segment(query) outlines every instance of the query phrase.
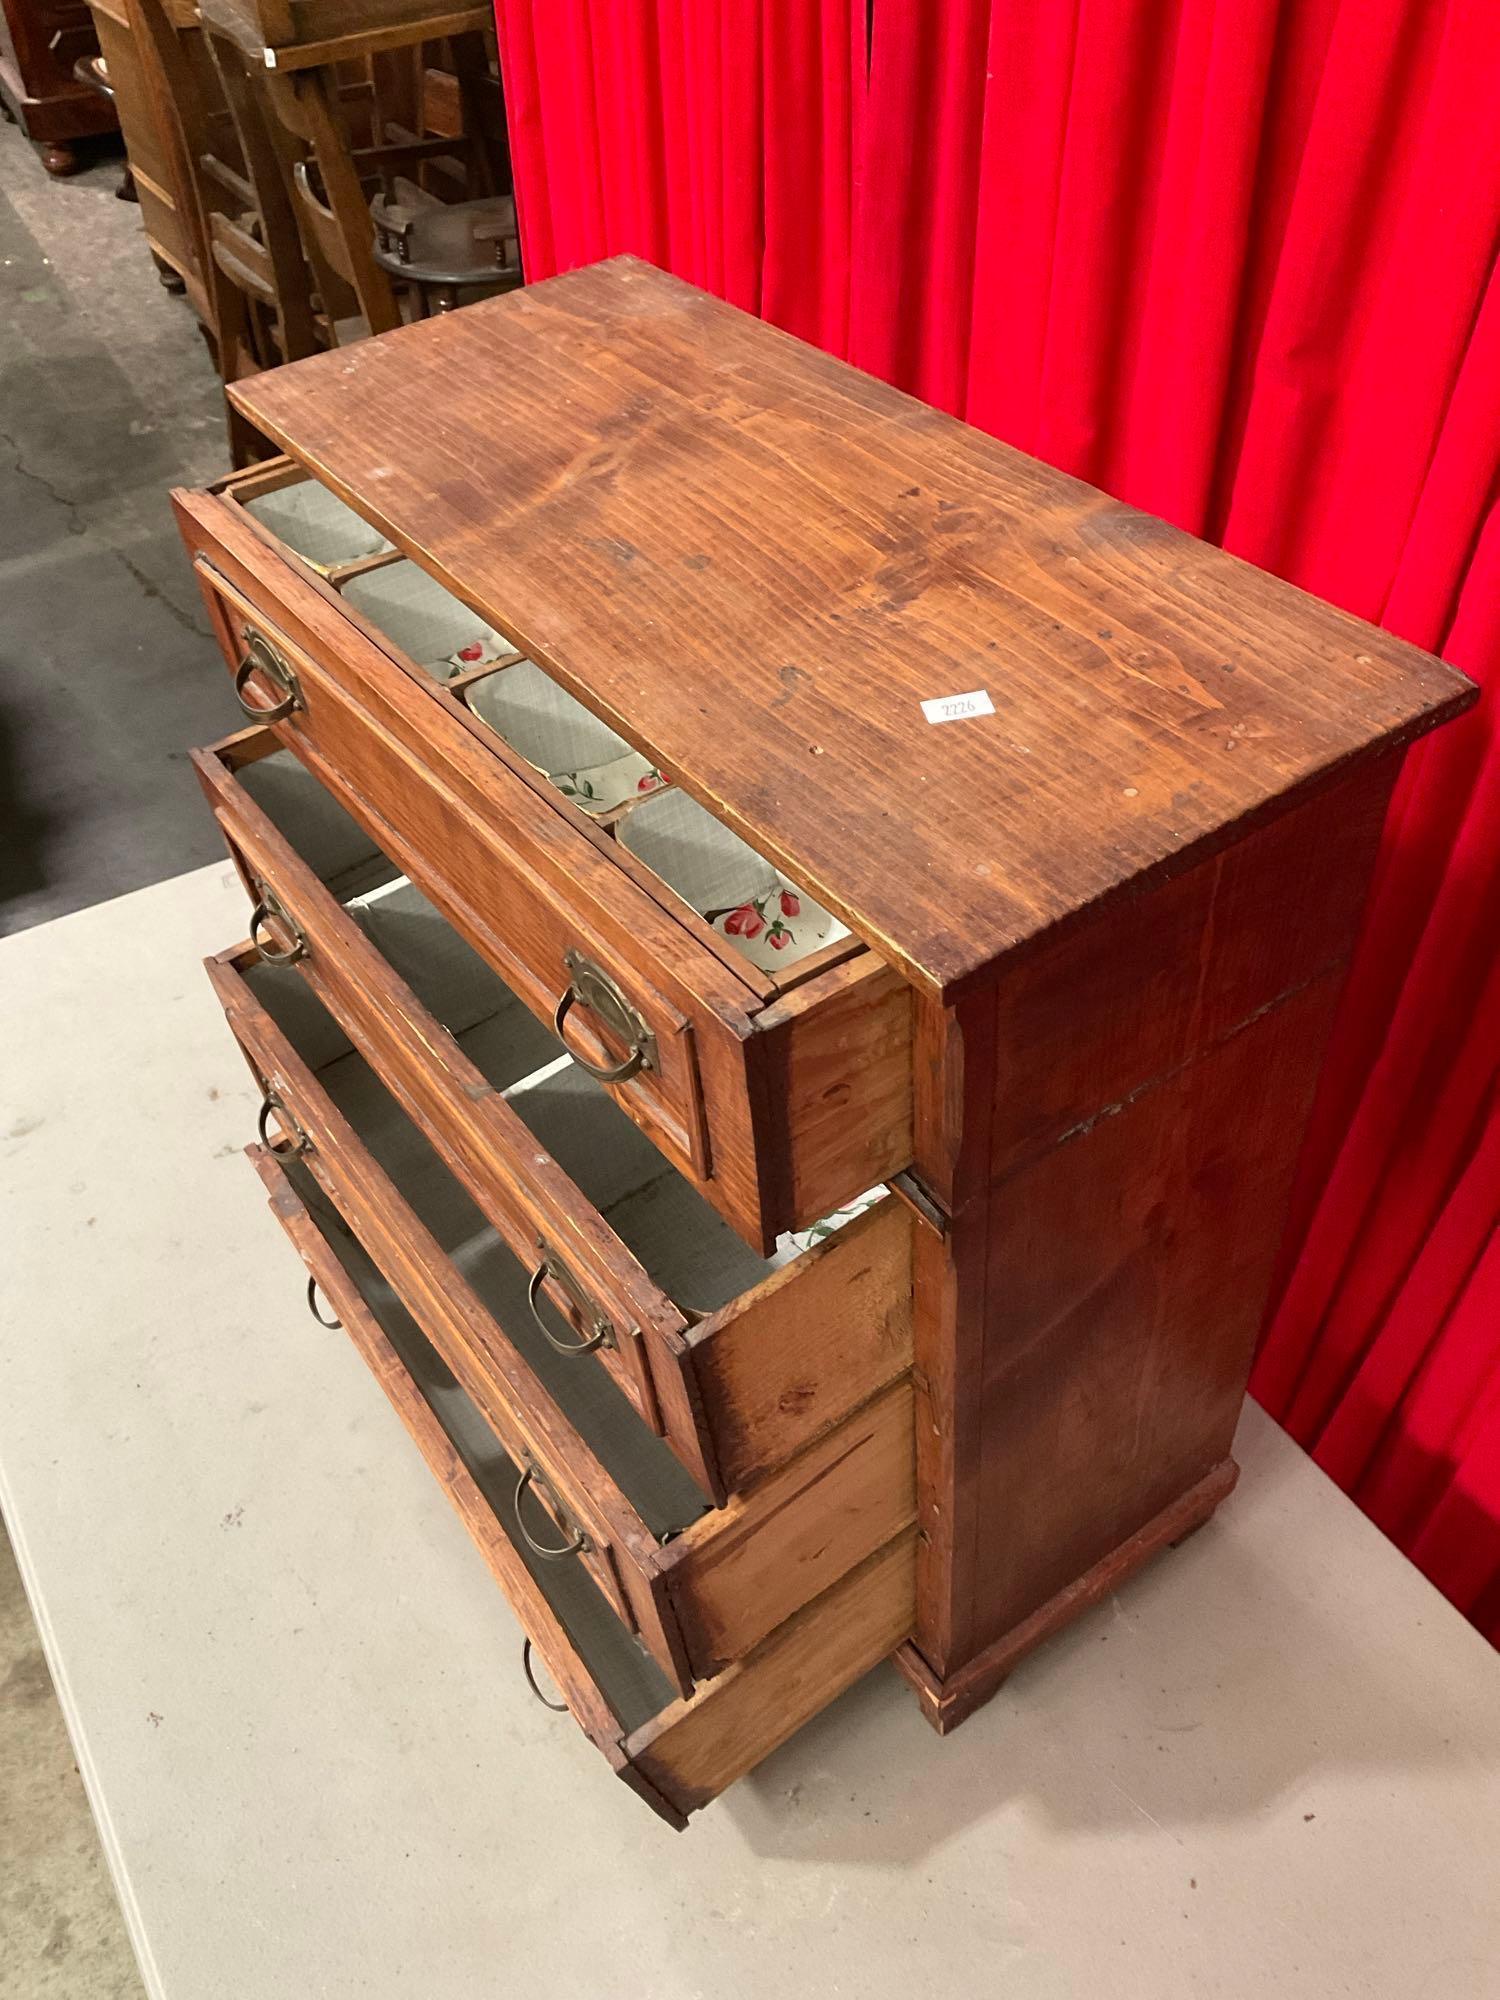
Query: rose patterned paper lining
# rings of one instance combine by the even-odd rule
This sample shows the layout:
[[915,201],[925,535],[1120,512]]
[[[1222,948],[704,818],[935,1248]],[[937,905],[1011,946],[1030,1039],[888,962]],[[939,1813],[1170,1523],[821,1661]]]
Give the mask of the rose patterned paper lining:
[[244,509],[314,568],[324,570],[391,550],[392,545],[350,508],[312,480],[302,480],[243,502]]
[[585,811],[601,813],[662,788],[667,784],[660,771],[637,753],[631,752],[624,757],[587,770],[548,773],[551,782]]
[[712,919],[714,927],[761,969],[774,972],[850,935],[846,926],[806,893],[778,873],[774,889]]
[[340,589],[346,601],[418,665],[440,680],[479,665],[519,659],[517,648],[412,562],[402,560],[347,580]]
[[803,1254],[871,1208],[886,1195],[887,1189],[882,1185],[873,1188],[803,1230],[787,1233],[777,1239],[777,1262],[785,1262]]
[[640,804],[620,826],[618,837],[625,846],[710,922],[737,949],[762,970],[775,972],[849,934],[839,921],[694,800],[677,790]]
[[470,708],[563,793],[587,812],[602,813],[663,785],[662,773],[530,660],[520,659],[516,664],[471,684],[464,693]]
[[630,803],[632,809],[615,828],[618,840],[759,969],[775,973],[850,934],[836,918],[692,798],[666,782],[658,768],[529,660],[524,659],[466,685],[463,696],[473,712],[580,808],[597,815]]

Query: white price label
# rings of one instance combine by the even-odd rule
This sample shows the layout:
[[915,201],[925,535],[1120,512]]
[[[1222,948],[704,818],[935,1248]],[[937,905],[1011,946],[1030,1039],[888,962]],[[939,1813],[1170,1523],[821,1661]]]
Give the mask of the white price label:
[[920,705],[924,716],[930,725],[995,714],[994,707],[987,690],[976,691],[925,700]]

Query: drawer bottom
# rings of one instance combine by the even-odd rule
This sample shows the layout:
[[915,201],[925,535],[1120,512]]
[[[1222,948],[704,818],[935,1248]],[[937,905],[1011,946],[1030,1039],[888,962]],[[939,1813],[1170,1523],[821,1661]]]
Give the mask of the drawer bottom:
[[748,1771],[860,1676],[910,1637],[915,1620],[915,1537],[907,1529],[771,1633],[751,1653],[682,1699],[582,1566],[538,1560],[517,1528],[514,1503],[519,1469],[303,1168],[260,1146],[248,1149],[279,1219],[328,1305],[360,1350],[508,1597],[534,1653],[568,1709],[620,1777],[674,1827]]

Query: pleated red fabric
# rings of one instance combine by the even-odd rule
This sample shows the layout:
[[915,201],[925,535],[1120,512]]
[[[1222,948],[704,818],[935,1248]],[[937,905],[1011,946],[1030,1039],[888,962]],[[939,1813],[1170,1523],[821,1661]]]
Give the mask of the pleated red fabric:
[[865,45],[863,0],[611,0],[607,7],[576,0],[497,0],[497,19],[525,266],[533,278],[627,251],[641,255],[816,343],[842,353],[847,347],[856,125],[863,108]]
[[[874,0],[868,44],[861,0],[498,0],[526,262],[532,277],[631,248],[1130,501],[1194,530],[1500,685],[1500,26],[1491,0]],[[1487,701],[1408,760],[1301,1166],[1277,1297],[1252,1386],[1263,1401],[1477,1624],[1500,1643],[1500,748]]]

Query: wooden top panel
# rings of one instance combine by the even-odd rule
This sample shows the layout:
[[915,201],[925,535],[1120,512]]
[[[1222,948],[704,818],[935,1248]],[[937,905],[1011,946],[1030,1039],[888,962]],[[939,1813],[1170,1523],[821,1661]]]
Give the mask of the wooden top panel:
[[[1231,828],[1358,757],[1416,736],[1476,698],[1467,680],[1433,658],[1155,519],[1123,505],[634,259],[620,259],[234,384],[229,394],[251,419],[928,989],[951,991],[1018,944],[1230,837]],[[994,715],[932,726],[919,702],[982,688]]]

